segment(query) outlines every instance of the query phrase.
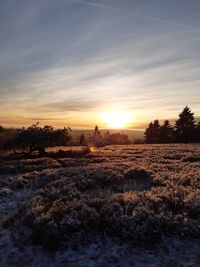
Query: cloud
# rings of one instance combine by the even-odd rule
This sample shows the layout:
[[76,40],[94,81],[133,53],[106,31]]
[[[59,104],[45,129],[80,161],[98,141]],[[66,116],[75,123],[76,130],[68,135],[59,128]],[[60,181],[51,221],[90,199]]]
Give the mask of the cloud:
[[26,119],[34,121],[56,121],[54,120],[59,121],[60,119],[60,121],[64,120],[60,118],[44,117],[29,117],[27,118]]
[[134,16],[147,20],[169,24],[173,26],[185,27],[184,28],[195,30],[193,29],[195,29],[199,31],[199,28],[187,24],[176,22],[174,21],[161,18],[155,17],[148,15],[143,15],[132,11],[128,11],[124,9],[115,7],[116,6],[111,6],[104,4],[99,3],[95,3],[83,0],[66,0],[69,2],[86,5],[98,8],[110,10],[116,12],[125,13],[123,14]]
[[[199,64],[200,56],[199,46],[200,38],[196,28],[200,23],[198,12],[200,7],[184,0],[184,5],[179,6],[179,0],[162,2],[165,7],[161,8],[160,1],[154,0],[150,3],[124,0],[116,2],[111,0],[101,2],[96,0],[92,2],[78,0],[76,1],[45,1],[39,2],[25,1],[15,4],[8,1],[0,4],[0,13],[0,33],[2,41],[0,45],[0,96],[0,111],[3,116],[26,118],[38,118],[57,119],[64,114],[66,116],[82,112],[90,114],[94,114],[110,108],[138,111],[138,119],[147,120],[159,113],[163,117],[173,117],[177,110],[188,104],[196,112],[200,112],[199,108],[200,94]],[[164,20],[169,17],[169,23]]]
[[54,113],[57,112],[63,112],[76,111],[80,112],[87,111],[97,111],[100,105],[101,104],[97,101],[91,101],[83,100],[79,99],[81,100],[69,100],[65,101],[49,102],[48,104],[41,106],[41,110],[45,110],[45,111]]

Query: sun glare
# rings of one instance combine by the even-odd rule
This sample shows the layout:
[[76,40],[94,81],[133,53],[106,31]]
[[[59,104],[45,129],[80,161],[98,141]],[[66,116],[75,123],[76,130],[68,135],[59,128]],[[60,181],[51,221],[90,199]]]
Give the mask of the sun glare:
[[104,123],[105,123],[107,127],[111,128],[116,129],[126,128],[128,124],[131,120],[131,114],[130,112],[114,111],[108,111],[110,112],[106,112],[102,113],[102,119]]

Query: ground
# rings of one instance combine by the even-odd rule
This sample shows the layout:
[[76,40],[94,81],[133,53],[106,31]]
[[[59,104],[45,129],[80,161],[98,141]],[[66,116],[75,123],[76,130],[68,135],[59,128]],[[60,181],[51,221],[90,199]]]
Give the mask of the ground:
[[72,156],[36,158],[32,159],[0,160],[0,220],[1,224],[0,239],[0,266],[56,266],[196,266],[200,266],[200,145],[168,144],[170,145],[144,145],[110,146],[98,149],[94,149],[88,154]]

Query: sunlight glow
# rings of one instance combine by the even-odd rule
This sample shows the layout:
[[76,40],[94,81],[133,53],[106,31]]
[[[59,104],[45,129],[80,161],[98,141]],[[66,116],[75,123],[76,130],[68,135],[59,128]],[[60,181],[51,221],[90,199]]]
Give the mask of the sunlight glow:
[[131,116],[132,117],[130,112],[116,111],[109,111],[107,112],[103,112],[102,114],[102,118],[103,122],[107,125],[105,126],[116,129],[126,128],[129,122],[130,124],[131,120]]

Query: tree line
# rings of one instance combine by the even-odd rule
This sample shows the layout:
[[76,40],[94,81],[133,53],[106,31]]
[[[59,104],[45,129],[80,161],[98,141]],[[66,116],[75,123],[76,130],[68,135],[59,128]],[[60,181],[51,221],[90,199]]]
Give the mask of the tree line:
[[127,135],[122,133],[109,133],[108,131],[104,134],[102,134],[96,125],[94,131],[87,136],[86,137],[84,133],[80,135],[79,140],[75,139],[75,136],[72,135],[72,131],[70,127],[65,127],[62,129],[55,129],[51,126],[47,125],[43,127],[39,127],[39,123],[37,123],[27,128],[17,129],[6,129],[0,126],[0,151],[7,150],[13,150],[17,154],[28,155],[37,152],[41,156],[47,155],[46,148],[50,147],[59,146],[65,146],[78,145],[82,146],[86,151],[88,147],[96,146],[94,147],[101,147],[107,145],[116,144],[121,145],[130,143]]
[[82,134],[81,135],[79,141],[79,145],[83,145],[84,146],[89,144],[89,145],[91,144],[97,147],[100,147],[108,145],[121,145],[130,144],[130,141],[127,134],[118,132],[116,133],[111,133],[108,131],[106,131],[103,135],[99,129],[99,128],[96,124],[94,131],[86,137],[84,133]]
[[[40,127],[38,123],[35,123],[31,127],[19,129],[6,129],[0,126],[0,150],[14,150],[18,153],[23,153],[30,154],[36,151],[42,156],[46,153],[45,149],[48,147],[74,145],[80,145],[84,147],[91,146],[101,147],[107,145],[116,145],[114,144],[122,145],[131,143],[127,134],[121,133],[114,133],[106,132],[102,134],[97,125],[94,130],[87,137],[84,133],[80,135],[79,140],[74,139],[71,128],[55,129],[51,126]],[[189,143],[200,142],[200,122],[195,122],[194,114],[187,105],[180,114],[178,119],[175,122],[174,127],[170,124],[169,120],[165,120],[161,126],[158,119],[150,123],[144,134],[144,140],[138,140],[138,143],[146,143],[150,144],[155,143]]]
[[188,106],[187,105],[179,115],[179,118],[175,121],[175,125],[174,126],[170,125],[170,124],[169,120],[165,120],[163,124],[161,125],[160,126],[159,120],[154,120],[154,122],[150,122],[148,128],[146,129],[144,134],[145,138],[145,142],[150,144],[153,143],[189,143],[200,142],[200,122],[196,122],[194,117],[194,113],[192,112]]

